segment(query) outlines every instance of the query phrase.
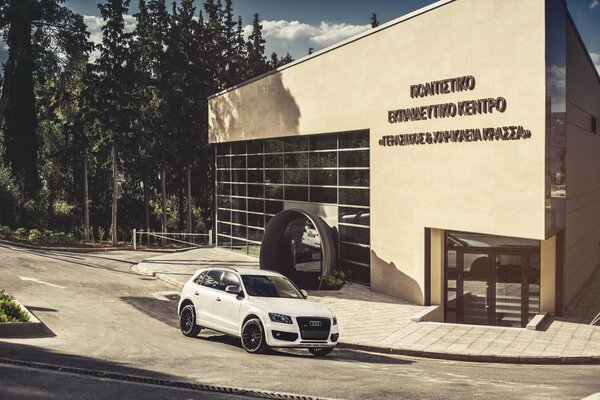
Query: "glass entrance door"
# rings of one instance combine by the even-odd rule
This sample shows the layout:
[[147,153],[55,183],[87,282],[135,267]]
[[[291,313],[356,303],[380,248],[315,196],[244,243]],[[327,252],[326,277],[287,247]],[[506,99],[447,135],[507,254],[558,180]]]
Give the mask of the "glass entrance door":
[[460,252],[462,255],[462,267],[462,322],[466,324],[488,325],[493,322],[493,311],[491,294],[490,290],[490,266],[491,258],[489,254],[483,253]]

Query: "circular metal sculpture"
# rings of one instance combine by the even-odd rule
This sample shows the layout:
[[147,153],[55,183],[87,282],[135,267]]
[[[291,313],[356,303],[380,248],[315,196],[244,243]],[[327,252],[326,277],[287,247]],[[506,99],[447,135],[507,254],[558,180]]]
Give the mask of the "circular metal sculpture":
[[[265,229],[260,252],[260,268],[277,271],[289,277],[302,286],[310,288],[320,288],[323,277],[330,273],[334,270],[337,259],[336,245],[332,228],[320,217],[310,212],[299,209],[288,209],[280,212],[271,219]],[[300,246],[308,250],[316,248],[320,253],[316,270],[308,271],[317,262],[309,262],[297,259],[297,254],[296,249]],[[294,236],[290,233],[297,230],[299,226],[302,231]],[[306,269],[301,269],[296,266],[303,265]],[[293,236],[297,240],[289,239]]]

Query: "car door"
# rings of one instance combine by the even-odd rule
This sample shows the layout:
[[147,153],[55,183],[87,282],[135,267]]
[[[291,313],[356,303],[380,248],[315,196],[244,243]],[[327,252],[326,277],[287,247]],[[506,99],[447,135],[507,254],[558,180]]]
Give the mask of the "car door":
[[193,301],[196,312],[197,324],[209,326],[214,324],[213,314],[214,304],[217,296],[220,292],[221,282],[223,271],[217,270],[209,270],[204,276],[204,277],[192,295]]
[[241,287],[241,283],[238,277],[235,273],[229,271],[225,271],[222,278],[222,290],[217,296],[215,300],[213,314],[214,318],[214,322],[220,326],[222,330],[235,335],[239,335],[240,330],[239,323],[239,316],[241,304],[244,297],[243,296],[225,292],[225,288],[230,285]]

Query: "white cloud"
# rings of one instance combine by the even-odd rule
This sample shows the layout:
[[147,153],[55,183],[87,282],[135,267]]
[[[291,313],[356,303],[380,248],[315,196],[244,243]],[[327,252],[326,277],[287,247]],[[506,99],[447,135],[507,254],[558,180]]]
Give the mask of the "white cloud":
[[600,1],[598,0],[592,0],[589,6],[590,9],[593,9],[599,5],[600,5]]
[[599,74],[600,74],[600,54],[598,53],[592,53],[594,52],[590,53],[591,58]]
[[[272,52],[276,52],[279,56],[283,56],[288,52],[296,59],[308,54],[309,48],[313,48],[316,51],[339,42],[363,32],[371,27],[369,24],[365,25],[337,24],[322,22],[317,26],[299,22],[300,21],[287,21],[283,20],[275,21],[265,20],[261,22],[263,29],[262,31],[263,37],[266,41],[266,53],[268,57]],[[244,33],[246,38],[250,35],[252,28],[251,24],[244,27]]]
[[[102,33],[101,29],[105,24],[103,20],[100,16],[96,16],[84,15],[84,22],[87,26],[87,28],[90,33],[90,39],[93,43],[97,45],[102,42]],[[136,19],[131,15],[124,15],[125,29],[126,32],[131,32],[135,29],[136,23]],[[90,61],[92,62],[100,56],[99,50],[95,50],[90,57]]]

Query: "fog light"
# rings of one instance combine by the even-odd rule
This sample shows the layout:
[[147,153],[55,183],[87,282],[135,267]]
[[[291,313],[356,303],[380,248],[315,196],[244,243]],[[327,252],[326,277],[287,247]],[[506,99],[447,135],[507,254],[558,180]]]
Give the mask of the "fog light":
[[339,334],[338,333],[334,333],[333,335],[332,333],[330,338],[332,342],[336,342],[339,338]]

